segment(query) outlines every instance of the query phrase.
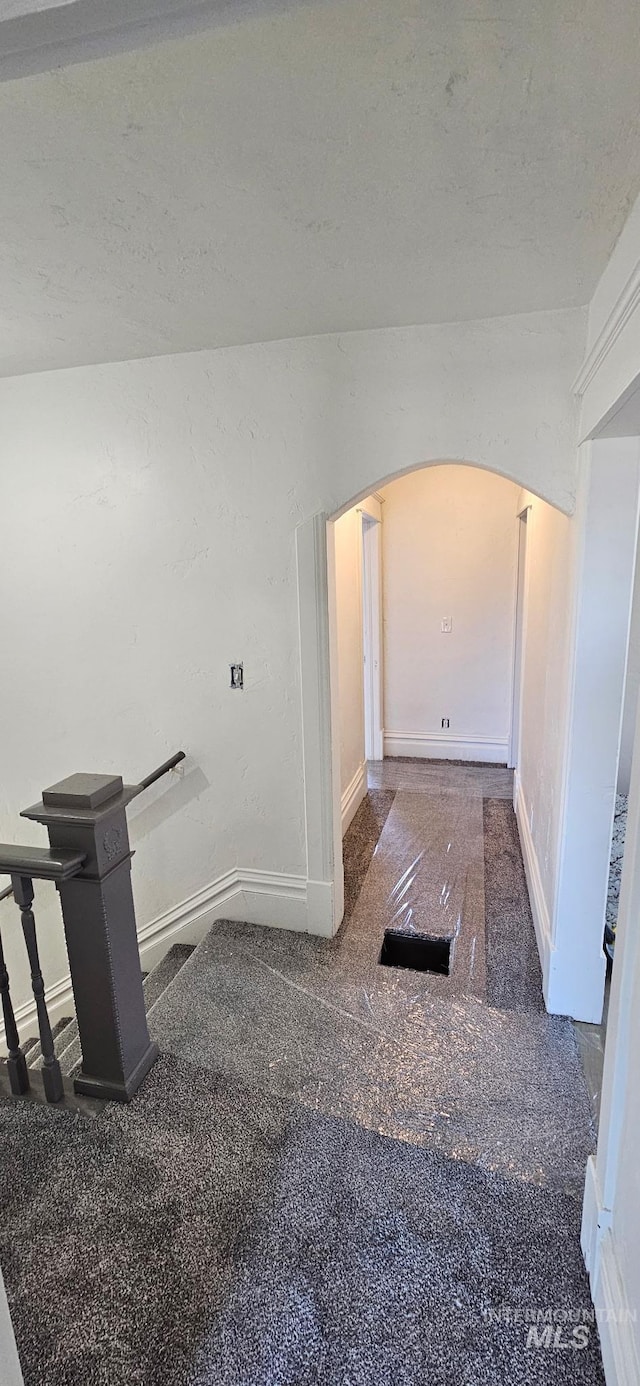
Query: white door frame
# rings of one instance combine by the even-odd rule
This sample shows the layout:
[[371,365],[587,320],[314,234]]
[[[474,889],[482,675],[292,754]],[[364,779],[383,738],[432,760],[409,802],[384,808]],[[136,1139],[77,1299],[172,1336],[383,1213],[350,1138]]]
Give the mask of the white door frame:
[[628,438],[587,443],[581,447],[575,534],[568,696],[564,725],[564,771],[557,827],[557,864],[555,892],[543,962],[545,1000],[549,1010],[596,1024],[601,1020],[606,964],[602,946],[635,570],[640,494],[640,450],[637,439]]
[[511,724],[508,754],[508,767],[517,769],[520,757],[523,658],[526,641],[527,579],[527,566],[526,561],[528,525],[531,505],[527,505],[517,514],[517,545],[516,588],[514,622],[514,639],[511,712]]
[[382,676],[383,646],[382,633],[382,579],[381,522],[365,510],[361,510],[362,534],[362,604],[363,626],[364,701],[365,746],[365,761],[377,761],[383,759]]
[[344,878],[342,854],[339,722],[339,694],[337,678],[337,641],[334,525],[329,524],[326,512],[318,512],[296,528],[296,533],[302,717],[302,744],[307,872],[307,911],[309,932],[331,937],[340,926],[344,910]]

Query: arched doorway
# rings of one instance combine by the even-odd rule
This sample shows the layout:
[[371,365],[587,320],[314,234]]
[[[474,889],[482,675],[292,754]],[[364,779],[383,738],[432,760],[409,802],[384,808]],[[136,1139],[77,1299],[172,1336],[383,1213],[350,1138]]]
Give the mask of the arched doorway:
[[[538,551],[538,584],[532,604],[534,690],[524,714],[529,731],[526,773],[516,773],[515,805],[544,980],[545,1001],[550,1010],[586,1020],[598,1020],[604,985],[604,961],[601,944],[615,785],[611,768],[617,762],[636,536],[637,476],[623,465],[620,480],[606,505],[595,483],[597,467],[582,449],[578,512],[574,518],[528,488],[522,477],[522,502],[513,518],[532,502],[529,540]],[[319,513],[297,530],[303,721],[305,815],[308,862],[308,914],[310,931],[330,936],[340,925],[344,905],[341,838],[341,786],[335,730],[337,721],[331,527],[340,516],[391,479],[372,478],[371,486],[330,515]],[[606,712],[585,734],[580,702],[588,712],[592,689],[586,626],[579,619],[588,582],[611,593],[611,612],[607,628],[606,678],[601,691]],[[462,465],[455,459],[435,460],[396,472],[391,480],[426,466]],[[590,882],[586,896],[576,877],[576,862],[585,861],[583,842],[590,843],[582,880]],[[615,533],[615,564],[605,556]]]
[[[469,458],[451,458],[423,460],[383,477],[372,478],[370,486],[344,501],[331,515],[321,511],[299,526],[296,533],[303,723],[305,820],[308,864],[308,909],[310,930],[330,937],[341,923],[344,901],[341,859],[341,829],[342,821],[338,745],[333,731],[337,723],[337,688],[335,674],[337,663],[332,544],[333,524],[345,513],[390,482],[424,468],[449,465],[477,468],[515,482],[521,486],[523,506],[530,495],[567,521],[567,513],[540,496],[537,488],[527,486],[527,478],[500,473]],[[514,509],[514,534],[518,515]]]

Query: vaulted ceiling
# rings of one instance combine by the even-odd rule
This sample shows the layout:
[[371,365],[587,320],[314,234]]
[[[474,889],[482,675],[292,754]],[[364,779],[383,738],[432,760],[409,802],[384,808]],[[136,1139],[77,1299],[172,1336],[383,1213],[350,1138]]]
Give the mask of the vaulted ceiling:
[[588,300],[640,185],[640,6],[633,0],[302,0],[234,15],[232,4],[202,32],[0,84],[0,373],[9,373],[315,333],[462,319],[581,305]]

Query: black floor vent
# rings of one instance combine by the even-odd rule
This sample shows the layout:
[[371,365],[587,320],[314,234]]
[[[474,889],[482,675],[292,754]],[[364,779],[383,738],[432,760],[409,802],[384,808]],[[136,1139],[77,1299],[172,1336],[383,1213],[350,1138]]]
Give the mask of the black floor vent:
[[434,938],[386,929],[379,961],[384,966],[401,967],[419,971],[428,971],[448,976],[450,970],[451,938]]

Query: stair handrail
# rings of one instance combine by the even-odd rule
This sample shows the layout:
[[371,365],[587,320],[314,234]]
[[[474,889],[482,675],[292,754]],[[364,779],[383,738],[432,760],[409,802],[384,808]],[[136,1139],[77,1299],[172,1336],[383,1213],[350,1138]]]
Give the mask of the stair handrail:
[[155,770],[149,775],[139,782],[138,792],[141,792],[149,787],[186,758],[186,753],[181,750],[176,753],[170,758],[164,762]]
[[[49,848],[0,843],[0,876],[9,874],[12,883],[0,892],[0,902],[12,896],[20,910],[30,964],[46,1071],[47,1101],[59,1101],[64,1092],[53,1048],[38,955],[33,912],[33,879],[53,880],[60,896],[83,1063],[72,1087],[78,1095],[129,1101],[158,1056],[157,1046],[150,1040],[146,1018],[130,872],[131,857],[126,818],[127,804],[187,758],[185,751],[178,751],[138,783],[125,786],[120,776],[76,774],[42,792],[42,802],[22,811],[22,816],[48,826]],[[0,945],[0,989],[6,1029],[11,1032],[12,1092],[24,1093],[29,1086],[9,993],[9,981]]]
[[[85,860],[85,854],[68,850],[53,850],[30,845],[10,844],[0,843],[0,875],[6,875],[48,880],[55,882],[67,880],[81,869]],[[1,893],[0,899],[14,893],[14,888],[13,884]]]

